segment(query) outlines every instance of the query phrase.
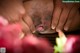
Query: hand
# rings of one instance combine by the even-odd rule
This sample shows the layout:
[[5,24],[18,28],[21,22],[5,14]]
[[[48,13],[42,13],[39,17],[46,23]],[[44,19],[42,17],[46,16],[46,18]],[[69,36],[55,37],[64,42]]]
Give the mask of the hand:
[[1,27],[5,26],[9,24],[7,20],[1,16],[0,17],[0,27]]
[[9,23],[9,24],[18,23],[22,25],[23,30],[22,31],[26,33],[26,34],[30,32],[30,28],[29,27],[24,21],[22,18],[23,17],[25,13],[25,9],[24,9],[22,0],[1,0],[0,3],[0,13],[1,17],[7,19]]
[[79,29],[80,29],[80,16],[79,9],[80,5],[75,3],[74,4],[72,3],[62,3],[61,0],[57,0],[53,3],[56,3],[53,5],[55,5],[53,14],[52,27],[51,25],[52,29],[54,29],[59,30],[57,29],[68,31],[73,31]]
[[1,15],[9,21],[9,23],[19,21],[25,13],[25,10],[23,6],[22,0],[1,0],[0,3],[0,15]]

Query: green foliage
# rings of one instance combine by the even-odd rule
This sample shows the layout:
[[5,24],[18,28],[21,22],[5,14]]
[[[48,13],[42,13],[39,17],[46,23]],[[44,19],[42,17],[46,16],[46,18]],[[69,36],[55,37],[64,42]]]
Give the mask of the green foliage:
[[63,36],[61,37],[57,37],[56,40],[56,44],[58,44],[54,46],[54,50],[55,48],[54,53],[60,52],[61,53],[65,44],[67,39],[65,38],[67,37]]

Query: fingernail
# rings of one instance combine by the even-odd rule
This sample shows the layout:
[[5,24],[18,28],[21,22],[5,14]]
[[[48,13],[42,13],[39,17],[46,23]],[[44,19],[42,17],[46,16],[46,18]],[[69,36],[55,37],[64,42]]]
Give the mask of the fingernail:
[[64,27],[64,30],[67,31],[68,31],[68,27]]
[[35,30],[31,33],[35,33],[37,31]]
[[56,29],[57,32],[62,31],[60,29]]
[[51,27],[54,31],[55,27],[54,26]]
[[22,33],[24,32],[20,33],[20,38],[21,40],[24,36],[24,33]]
[[8,25],[8,19],[7,21],[4,17],[0,16],[0,23],[5,26],[6,25]]

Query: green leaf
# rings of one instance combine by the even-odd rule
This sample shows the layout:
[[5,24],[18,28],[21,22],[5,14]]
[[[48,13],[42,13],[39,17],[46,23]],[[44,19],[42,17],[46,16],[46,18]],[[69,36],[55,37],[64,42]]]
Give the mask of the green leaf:
[[61,36],[63,37],[56,38],[56,42],[57,46],[54,46],[55,52],[55,53],[60,52],[62,52],[63,48],[64,44],[65,46],[66,40],[67,40],[65,36]]

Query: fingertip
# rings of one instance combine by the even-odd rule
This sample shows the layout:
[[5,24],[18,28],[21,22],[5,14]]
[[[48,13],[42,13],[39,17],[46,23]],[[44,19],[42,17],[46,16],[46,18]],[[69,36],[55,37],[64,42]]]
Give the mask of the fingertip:
[[60,32],[61,30],[60,29],[56,29],[56,32]]
[[31,33],[36,33],[36,30],[35,30]]
[[67,31],[68,31],[68,27],[64,27],[64,30]]
[[4,26],[8,25],[8,20],[7,20],[2,16],[0,16],[0,24]]
[[55,26],[51,26],[51,27],[54,31],[55,27]]

